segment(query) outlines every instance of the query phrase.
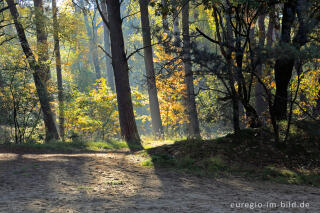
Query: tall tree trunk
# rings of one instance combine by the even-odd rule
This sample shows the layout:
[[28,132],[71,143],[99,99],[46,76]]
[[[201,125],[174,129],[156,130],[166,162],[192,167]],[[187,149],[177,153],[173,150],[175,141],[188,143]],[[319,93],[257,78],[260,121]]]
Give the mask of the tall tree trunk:
[[[265,26],[265,15],[260,15],[258,19],[258,23],[259,31],[258,36],[259,34],[258,50],[257,54],[260,59],[259,62],[259,64],[257,64],[256,71],[257,76],[259,76],[261,78],[263,74],[262,72],[263,64],[261,58],[261,49],[264,48],[266,35]],[[255,103],[256,111],[259,117],[263,116],[262,115],[266,110],[267,103],[266,102],[264,99],[265,94],[263,86],[258,82],[256,82],[255,87]]]
[[[294,56],[289,53],[288,54],[279,56],[279,57],[276,61],[274,69],[275,69],[275,73],[276,91],[274,103],[273,108],[273,113],[277,120],[287,119],[288,88],[291,77],[294,64]],[[280,41],[280,45],[284,47],[284,48],[288,48],[291,43],[291,29],[293,25],[295,19],[296,7],[295,2],[289,1],[290,2],[284,3],[282,23],[282,29]]]
[[39,64],[41,69],[41,76],[46,84],[50,83],[48,82],[51,76],[50,75],[50,67],[48,64],[49,57],[48,50],[48,35],[47,35],[45,19],[43,7],[43,0],[34,0],[35,15],[35,19],[36,35],[37,41],[38,61]]
[[189,29],[189,4],[188,0],[187,1],[183,6],[182,11],[182,19],[183,41],[183,57],[184,61],[185,77],[185,81],[187,88],[187,112],[189,119],[191,129],[190,130],[190,136],[193,137],[200,137],[200,132],[198,116],[196,106],[194,90],[193,77],[192,66],[191,62],[190,49],[191,44],[190,40]]
[[90,26],[88,17],[84,2],[84,0],[80,0],[80,5],[83,9],[83,15],[86,28],[89,39],[89,43],[90,49],[89,49],[91,57],[94,67],[96,75],[96,79],[102,78],[101,77],[101,72],[99,63],[97,47],[96,43],[97,29],[96,31],[95,17],[93,17],[92,26]]
[[125,52],[124,47],[124,43],[122,27],[122,21],[120,11],[120,4],[119,0],[106,0],[107,5],[108,15],[111,43],[112,63],[114,71],[117,96],[118,107],[120,124],[121,132],[122,137],[126,140],[131,150],[138,150],[143,148],[141,143],[136,124],[134,114],[131,96],[131,91],[129,83],[129,70],[128,63]]
[[61,139],[64,141],[64,104],[63,91],[62,72],[61,59],[60,50],[59,29],[59,24],[57,18],[58,11],[56,3],[56,0],[52,0],[52,4],[53,22],[53,29],[54,45],[54,49],[56,64],[57,84],[58,88],[58,92],[59,112],[59,130]]
[[144,57],[146,73],[148,91],[149,99],[149,104],[151,115],[153,132],[156,137],[161,137],[163,134],[163,128],[161,119],[158,99],[156,83],[154,68],[153,57],[153,52],[151,44],[151,39],[149,19],[149,14],[148,10],[149,0],[139,0],[140,9],[141,15],[141,19],[142,31],[144,50]]
[[161,0],[162,8],[163,6],[162,17],[162,24],[165,34],[166,32],[168,37],[170,35],[168,35],[169,33],[169,25],[167,15],[168,11],[167,13],[168,9],[167,0]]
[[161,0],[162,8],[162,25],[164,32],[165,36],[163,37],[166,39],[164,43],[163,44],[165,53],[169,53],[170,49],[170,42],[172,38],[172,36],[170,32],[169,27],[168,16],[167,16],[169,12],[168,4],[167,1],[169,0]]
[[[232,101],[233,124],[234,133],[239,135],[240,131],[240,127],[239,110],[239,99],[238,94],[235,88],[235,82],[233,68],[232,52],[233,52],[232,48],[228,48],[227,47],[226,55],[226,59],[227,73],[229,80],[229,84],[231,89]],[[232,13],[230,4],[228,0],[224,0],[223,2],[225,9],[226,29],[226,36],[225,34],[226,39],[226,43],[227,43],[229,47],[233,47],[234,46],[232,29],[230,13]]]
[[178,7],[178,3],[177,0],[172,0],[173,12],[173,26],[174,42],[174,46],[179,47],[181,46],[180,32],[179,25],[179,13],[177,7]]
[[[110,44],[110,33],[108,28],[106,24],[104,22],[104,48],[105,50],[109,55],[106,54],[106,60],[107,78],[108,84],[112,91],[115,92],[114,77],[113,71],[112,64],[110,56],[111,55]],[[106,20],[108,20],[108,18],[106,6],[105,1],[101,0],[101,6],[103,15]]]
[[46,141],[48,142],[54,139],[59,139],[59,135],[54,121],[53,114],[51,109],[49,96],[46,85],[41,77],[41,66],[36,60],[28,42],[25,33],[24,29],[18,19],[19,15],[17,9],[15,5],[14,0],[6,0],[7,3],[10,9],[11,16],[12,16],[19,40],[22,48],[27,60],[30,67],[33,72],[33,76],[39,99],[43,115],[46,131]]
[[275,21],[276,17],[275,10],[275,5],[272,5],[271,9],[269,13],[269,21],[268,28],[266,34],[266,40],[267,40],[266,44],[267,48],[271,48],[274,41],[273,35],[275,30],[276,24],[276,19]]

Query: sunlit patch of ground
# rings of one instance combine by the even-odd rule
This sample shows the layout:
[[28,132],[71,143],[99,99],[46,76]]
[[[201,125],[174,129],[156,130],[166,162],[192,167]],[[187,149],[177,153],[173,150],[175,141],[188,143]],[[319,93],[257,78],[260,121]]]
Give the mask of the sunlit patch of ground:
[[[247,182],[240,179],[214,179],[192,176],[163,168],[145,167],[140,165],[140,156],[122,152],[114,153],[99,154],[0,154],[0,212],[200,212],[235,212],[229,205],[233,202],[276,202],[283,201],[310,202],[310,209],[290,209],[276,208],[274,212],[320,212],[320,189],[313,187],[286,185],[264,182]],[[254,212],[271,212],[268,208],[258,209]],[[238,209],[237,212],[248,212],[248,209]]]

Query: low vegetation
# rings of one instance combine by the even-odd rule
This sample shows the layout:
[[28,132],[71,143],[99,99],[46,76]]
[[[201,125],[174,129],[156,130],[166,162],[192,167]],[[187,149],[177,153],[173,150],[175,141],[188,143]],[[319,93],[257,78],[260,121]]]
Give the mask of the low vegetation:
[[237,136],[232,134],[212,140],[186,140],[178,141],[171,145],[165,145],[153,148],[140,152],[146,159],[140,164],[144,166],[165,167],[175,168],[184,172],[191,173],[197,175],[213,177],[235,176],[250,179],[268,180],[281,183],[296,184],[305,184],[309,185],[320,186],[320,151],[319,146],[320,142],[318,136],[313,134],[307,134],[300,130],[290,138],[286,144],[276,144],[272,139],[271,133],[266,130],[248,129],[243,131]]

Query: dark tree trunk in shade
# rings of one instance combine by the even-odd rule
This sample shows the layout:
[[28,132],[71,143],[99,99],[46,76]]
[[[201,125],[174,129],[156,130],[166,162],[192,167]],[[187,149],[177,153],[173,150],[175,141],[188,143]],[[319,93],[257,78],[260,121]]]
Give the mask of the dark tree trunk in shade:
[[54,45],[54,49],[56,65],[57,82],[58,90],[59,113],[59,130],[61,139],[64,140],[64,106],[63,89],[62,72],[61,57],[60,50],[59,29],[59,24],[57,18],[58,11],[56,3],[56,0],[52,0],[52,4],[53,22],[53,29]]
[[271,49],[273,42],[274,44],[274,39],[273,34],[275,33],[276,21],[275,22],[276,17],[275,10],[275,6],[273,5],[270,10],[269,15],[269,21],[268,28],[266,34],[266,41],[267,39],[266,44],[267,48]]
[[[266,104],[265,97],[265,92],[263,86],[257,81],[255,85],[255,105],[257,114],[261,117],[266,110],[267,102]],[[265,24],[265,15],[261,15],[258,19],[258,33],[259,37],[258,46],[258,53],[257,51],[258,57],[261,57],[261,53],[260,51],[263,47],[264,49],[266,35]],[[263,66],[262,60],[259,60],[259,63],[257,64],[256,71],[257,76],[259,76],[259,78],[262,78],[263,76],[262,70]]]
[[[233,67],[232,52],[233,52],[231,48],[227,48],[226,55],[226,64],[229,81],[230,89],[231,89],[232,101],[233,124],[234,133],[239,135],[240,131],[240,127],[239,110],[239,100],[237,92],[235,86],[235,80],[233,74]],[[229,1],[223,0],[223,4],[226,9],[225,15],[226,23],[226,42],[229,46],[233,47],[234,45],[233,39],[232,26],[230,22],[231,19],[230,14],[230,6],[228,2]]]
[[118,106],[120,124],[121,132],[122,137],[126,140],[131,150],[138,150],[143,148],[141,143],[136,124],[131,96],[131,91],[129,83],[129,70],[128,63],[125,52],[124,47],[124,43],[122,27],[122,21],[120,11],[120,4],[119,0],[107,0],[108,21],[110,33],[111,43],[112,63],[114,72]]
[[[108,28],[106,24],[104,22],[104,47],[105,51],[109,54],[109,57],[106,53],[106,60],[107,78],[108,85],[111,89],[114,93],[115,92],[114,77],[113,71],[111,57],[110,59],[111,54],[110,37],[110,33]],[[102,12],[105,19],[108,20],[108,18],[106,6],[105,1],[101,0],[101,6]]]
[[19,21],[19,15],[17,9],[15,5],[14,0],[6,0],[9,7],[11,15],[13,18],[14,23],[20,43],[27,60],[30,67],[33,72],[33,76],[36,88],[40,103],[43,114],[43,117],[46,130],[46,141],[48,142],[54,139],[59,139],[59,135],[55,124],[53,115],[50,104],[50,100],[46,85],[41,76],[41,67],[38,62],[37,62],[28,42],[26,37],[25,32],[23,27]]
[[189,133],[191,137],[200,137],[200,131],[199,124],[198,115],[196,107],[195,96],[194,91],[193,74],[191,60],[190,51],[191,41],[190,43],[189,26],[189,2],[185,2],[182,9],[182,19],[183,41],[183,57],[185,73],[185,81],[187,88],[187,113],[189,118],[190,126],[190,133]]
[[178,0],[172,0],[173,14],[172,13],[173,17],[173,30],[174,40],[174,44],[176,47],[180,47],[181,45],[180,31],[179,24],[179,14],[177,6],[178,8]]
[[142,33],[144,49],[144,57],[147,83],[149,99],[149,105],[151,114],[153,134],[157,137],[162,137],[163,133],[163,128],[160,113],[157,91],[155,75],[153,59],[153,52],[151,44],[150,24],[149,21],[149,14],[148,10],[149,0],[139,0],[141,16]]

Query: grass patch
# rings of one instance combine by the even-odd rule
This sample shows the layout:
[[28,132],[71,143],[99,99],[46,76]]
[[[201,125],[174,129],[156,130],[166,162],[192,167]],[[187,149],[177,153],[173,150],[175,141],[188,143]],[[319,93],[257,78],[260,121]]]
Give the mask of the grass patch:
[[124,185],[125,183],[121,180],[112,180],[110,181],[109,181],[105,184],[115,186],[121,185]]
[[86,191],[94,189],[93,188],[93,187],[85,185],[81,185],[77,186],[77,189],[80,190],[85,190]]
[[129,147],[128,146],[125,141],[122,141],[110,140],[106,142],[87,142],[85,143],[85,147],[88,151],[89,150],[97,151],[106,150],[125,149]]

